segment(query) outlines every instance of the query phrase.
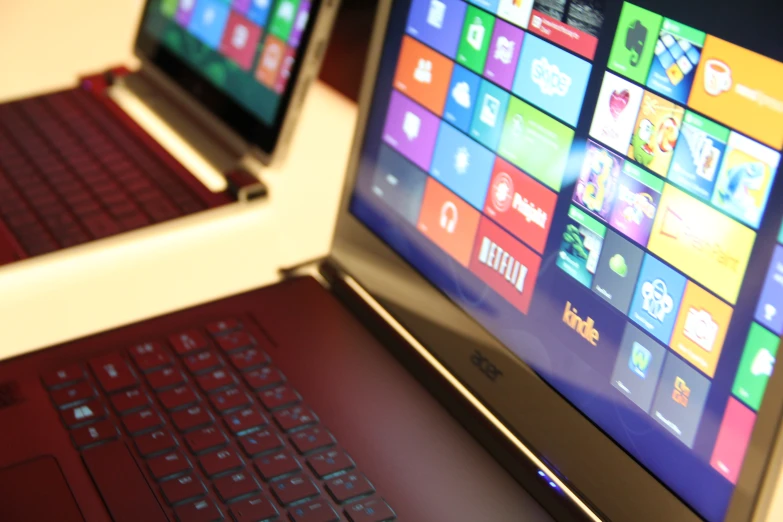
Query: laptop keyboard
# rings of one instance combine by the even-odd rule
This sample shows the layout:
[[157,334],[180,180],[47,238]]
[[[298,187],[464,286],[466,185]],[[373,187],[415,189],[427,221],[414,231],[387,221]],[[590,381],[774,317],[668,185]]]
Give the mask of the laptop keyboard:
[[[209,522],[225,520],[240,522],[263,522],[281,519],[296,522],[386,522],[397,517],[367,478],[271,360],[264,348],[269,343],[261,332],[247,326],[248,322],[234,317],[141,344],[44,374],[41,379],[116,522],[124,522],[140,515],[127,512],[154,501],[138,471],[137,462],[146,470],[148,480],[162,504],[169,505],[180,522]],[[126,506],[128,496],[138,497],[132,506]]]
[[29,256],[37,255],[76,245],[202,210],[205,206],[171,169],[144,146],[91,94],[79,89],[75,89],[0,105],[0,216]]

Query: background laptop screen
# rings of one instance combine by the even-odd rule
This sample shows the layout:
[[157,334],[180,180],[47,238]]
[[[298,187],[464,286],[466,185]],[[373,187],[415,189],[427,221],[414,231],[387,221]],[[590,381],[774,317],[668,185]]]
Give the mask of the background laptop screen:
[[282,97],[285,92],[313,3],[308,0],[149,0],[142,30],[177,56],[213,85],[267,125],[274,123]]
[[501,340],[573,404],[695,510],[708,520],[721,520],[725,515],[775,360],[783,324],[783,185],[778,175],[783,136],[783,55],[775,32],[767,34],[770,14],[748,2],[727,1],[477,0],[413,0],[394,4],[351,210],[364,223]]

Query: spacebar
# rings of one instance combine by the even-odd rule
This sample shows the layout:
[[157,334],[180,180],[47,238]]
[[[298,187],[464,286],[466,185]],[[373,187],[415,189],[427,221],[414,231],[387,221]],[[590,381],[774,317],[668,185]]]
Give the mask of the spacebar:
[[82,454],[83,460],[105,503],[114,522],[169,522],[159,503],[124,442],[115,441],[86,450]]

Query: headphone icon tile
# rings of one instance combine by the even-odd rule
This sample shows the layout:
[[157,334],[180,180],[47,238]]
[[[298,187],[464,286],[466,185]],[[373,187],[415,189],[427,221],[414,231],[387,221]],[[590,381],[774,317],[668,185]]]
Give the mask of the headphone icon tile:
[[455,204],[448,200],[441,208],[440,224],[441,228],[445,229],[449,234],[453,234],[455,232],[458,221],[458,210]]

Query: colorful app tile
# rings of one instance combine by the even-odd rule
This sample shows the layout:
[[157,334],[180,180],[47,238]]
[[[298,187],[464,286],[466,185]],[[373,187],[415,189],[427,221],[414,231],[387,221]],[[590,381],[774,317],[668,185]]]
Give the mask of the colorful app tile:
[[501,158],[497,158],[495,164],[483,212],[539,253],[543,253],[551,226],[557,200],[557,195]]
[[[233,9],[241,14],[245,15],[250,8],[252,0],[232,0],[231,4]],[[267,0],[267,3],[271,2],[271,0]]]
[[651,415],[655,420],[687,446],[692,449],[696,434],[702,415],[711,384],[709,380],[674,355],[669,354],[665,361],[661,379],[653,404]]
[[596,272],[606,232],[605,226],[575,206],[571,206],[568,214],[569,220],[563,235],[560,251],[558,255],[557,264],[561,269],[588,288],[592,286],[593,278]]
[[783,335],[783,248],[779,244],[775,250],[765,281],[756,310],[755,316],[757,321],[765,326],[779,335]]
[[403,40],[394,81],[394,87],[438,115],[442,115],[448,93],[452,72],[454,66],[453,62],[426,46],[405,35]]
[[466,12],[465,21],[457,54],[457,62],[479,74],[483,73],[488,55],[495,23],[495,17],[486,12],[469,5]]
[[372,184],[372,192],[379,198],[413,225],[417,225],[427,179],[427,174],[389,147],[381,144],[377,165]]
[[257,26],[235,12],[231,12],[229,17],[220,47],[220,52],[227,57],[235,62],[243,69],[248,71],[251,69],[261,35],[261,29]]
[[200,0],[193,10],[191,18],[188,26],[188,31],[212,49],[217,50],[220,44],[230,11],[230,7],[220,0]]
[[573,130],[540,111],[512,96],[510,100],[498,153],[522,170],[556,191],[560,191],[574,136]]
[[523,31],[499,19],[495,26],[491,45],[484,72],[484,76],[507,90],[511,90],[523,43],[524,35]]
[[514,82],[513,92],[527,101],[575,127],[579,119],[587,85],[592,67],[590,63],[556,47],[535,36],[527,35]]
[[606,71],[590,130],[590,136],[622,154],[626,154],[630,144],[645,91],[640,87]]
[[483,208],[495,158],[494,154],[445,122],[441,126],[430,171],[431,175],[474,207],[478,209]]
[[647,91],[642,102],[635,129],[628,152],[628,157],[664,177],[667,175],[673,156],[673,152],[679,137],[679,132],[684,114],[683,108]]
[[664,189],[648,247],[654,253],[731,303],[735,305],[746,270],[756,235],[753,231],[670,185],[666,185]]
[[606,221],[610,218],[618,191],[618,184],[622,167],[625,160],[592,142],[588,142],[585,151],[585,157],[575,189],[573,200],[591,213]]
[[752,323],[732,390],[734,395],[756,412],[760,408],[769,379],[772,375],[776,360],[776,356],[780,341],[779,335],[772,333],[756,323]]
[[688,282],[682,302],[670,344],[671,348],[708,376],[713,377],[721,354],[726,335],[733,313],[733,308],[692,282]]
[[471,136],[492,150],[496,150],[500,141],[510,96],[507,92],[487,81],[483,81],[480,88],[470,131]]
[[659,36],[656,45],[650,73],[646,85],[653,90],[683,104],[687,102],[701,56],[701,50],[704,45],[706,34],[702,32],[668,18],[664,18]]
[[392,93],[382,140],[425,171],[429,171],[441,121],[435,116],[405,96],[396,91]]
[[491,12],[496,12],[500,0],[467,0],[467,1],[484,9]]
[[627,314],[633,298],[635,286],[641,270],[644,254],[642,250],[610,229],[607,233],[592,286],[594,292],[624,314]]
[[569,2],[553,2],[545,0],[536,0],[528,29],[532,33],[543,37],[590,60],[594,58],[598,43],[598,39],[605,17],[603,2],[593,2],[589,0],[573,0]]
[[656,43],[663,20],[662,16],[625,1],[623,7],[611,50],[608,67],[614,71],[641,84],[645,84],[652,64]]
[[781,229],[779,233],[778,240],[779,243],[783,244],[783,226],[781,226]]
[[712,467],[732,483],[736,485],[745,455],[746,451],[749,445],[756,418],[756,414],[744,406],[731,396],[727,405],[710,462]]
[[527,29],[533,7],[534,0],[500,0],[497,10],[498,16],[524,29]]
[[407,24],[407,33],[450,58],[455,59],[462,31],[467,5],[460,0],[413,0],[410,9]]
[[164,16],[168,18],[172,18],[176,15],[178,8],[179,0],[162,0],[160,4],[160,11]]
[[293,29],[301,0],[279,0],[269,22],[268,32],[274,35],[282,41],[287,42]]
[[538,255],[486,218],[482,217],[479,226],[469,268],[480,279],[524,314],[528,313],[539,271],[541,260]]
[[668,179],[697,197],[708,201],[711,197],[719,169],[724,156],[729,137],[729,130],[724,127],[690,111],[686,111],[669,172]]
[[623,166],[610,223],[620,232],[643,246],[647,245],[655,219],[664,185],[663,180],[626,161]]
[[296,58],[296,49],[287,46],[282,62],[282,63],[274,89],[278,94],[283,94],[288,85]]
[[255,74],[256,80],[270,89],[274,90],[283,64],[287,49],[286,44],[275,37],[271,35],[267,35],[265,41]]
[[180,25],[184,27],[188,27],[190,23],[196,4],[196,0],[180,0],[174,19]]
[[690,106],[712,118],[776,149],[783,147],[783,82],[778,81],[783,75],[783,63],[773,60],[712,36],[708,34],[689,100]]
[[644,259],[629,313],[629,317],[662,342],[668,344],[671,337],[687,282],[686,278],[655,258],[648,255]]
[[632,324],[628,323],[622,340],[620,349],[610,381],[613,386],[645,412],[649,413],[667,351],[658,343],[650,338]]
[[444,119],[464,132],[469,132],[477,102],[479,89],[482,81],[479,76],[456,64],[454,67],[443,116]]
[[262,27],[265,27],[269,19],[269,17],[273,0],[251,0],[246,14],[247,18]]
[[768,202],[770,192],[780,161],[780,153],[734,132],[729,135],[727,150],[715,186],[712,203],[744,223],[756,229],[759,227]]
[[466,268],[469,266],[471,252],[478,227],[480,216],[479,212],[474,209],[453,193],[432,178],[428,178],[418,223],[418,230]]
[[310,0],[302,0],[288,41],[290,47],[295,48],[299,47],[310,17],[311,9],[312,8]]

